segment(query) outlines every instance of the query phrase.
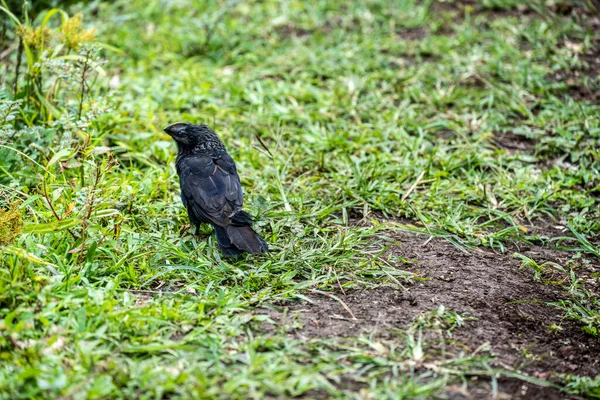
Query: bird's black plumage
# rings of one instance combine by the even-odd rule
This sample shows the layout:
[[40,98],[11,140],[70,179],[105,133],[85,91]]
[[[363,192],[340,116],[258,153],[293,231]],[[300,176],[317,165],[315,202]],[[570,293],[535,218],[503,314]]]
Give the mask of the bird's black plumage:
[[243,211],[243,193],[235,163],[214,131],[203,125],[177,123],[167,126],[164,130],[177,142],[178,150],[176,166],[180,181],[181,199],[188,212],[191,223],[196,226],[197,231],[201,223],[209,223],[213,225],[219,248],[224,255],[230,256],[239,255],[243,251],[251,253],[264,253],[268,251],[267,243],[251,227],[253,220],[251,215]]

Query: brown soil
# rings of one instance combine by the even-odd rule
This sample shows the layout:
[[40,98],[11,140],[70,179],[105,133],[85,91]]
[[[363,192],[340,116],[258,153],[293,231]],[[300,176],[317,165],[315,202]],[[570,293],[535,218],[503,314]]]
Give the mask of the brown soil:
[[[561,312],[546,304],[561,298],[561,288],[536,282],[529,270],[520,270],[520,261],[509,254],[495,253],[489,250],[464,251],[441,239],[428,240],[427,236],[404,232],[387,233],[398,245],[390,248],[387,253],[402,261],[397,267],[427,279],[418,281],[404,288],[381,287],[371,290],[350,290],[335,293],[351,310],[355,320],[339,301],[325,295],[307,293],[312,302],[288,303],[266,311],[274,321],[282,322],[282,308],[287,308],[287,321],[294,317],[302,326],[289,333],[299,338],[342,337],[355,337],[361,334],[373,334],[385,337],[390,330],[407,328],[410,322],[420,313],[435,309],[440,305],[457,312],[469,313],[478,319],[469,321],[455,332],[455,339],[473,351],[486,342],[490,342],[496,365],[524,372],[540,378],[547,378],[551,372],[593,376],[600,374],[600,340],[584,334],[577,323],[562,319]],[[499,389],[512,398],[566,398],[555,389],[539,387],[513,379],[505,379]],[[552,261],[564,265],[572,254],[535,246],[524,246],[518,251],[539,262]],[[463,397],[457,392],[448,394],[450,398],[487,398],[491,392],[486,382],[474,382],[468,393]],[[549,327],[555,324],[563,329],[557,332],[550,332]],[[592,268],[600,270],[596,259]]]
[[400,40],[418,41],[423,39],[430,34],[427,28],[422,26],[418,27],[402,28],[396,30],[396,35]]
[[291,37],[295,37],[302,38],[310,36],[314,33],[314,30],[301,28],[290,24],[286,25],[283,25],[276,28],[275,31],[283,37],[287,38]]
[[523,152],[533,152],[535,145],[535,141],[524,136],[508,132],[495,132],[492,142],[498,147],[506,150],[510,152],[518,151]]

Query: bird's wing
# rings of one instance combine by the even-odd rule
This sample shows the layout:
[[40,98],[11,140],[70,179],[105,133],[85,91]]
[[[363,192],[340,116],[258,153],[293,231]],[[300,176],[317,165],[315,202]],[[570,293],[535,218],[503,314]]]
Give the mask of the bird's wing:
[[240,182],[233,159],[226,152],[217,158],[192,156],[183,161],[180,174],[182,195],[185,199],[184,203],[199,219],[211,222],[218,225],[225,226],[229,225],[235,214],[241,210],[243,202],[243,194]]

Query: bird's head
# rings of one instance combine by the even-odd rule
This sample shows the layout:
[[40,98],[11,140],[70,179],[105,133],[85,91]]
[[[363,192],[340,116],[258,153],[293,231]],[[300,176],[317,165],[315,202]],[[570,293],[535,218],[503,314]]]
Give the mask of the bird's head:
[[174,123],[169,125],[162,130],[172,137],[178,144],[187,145],[192,145],[192,136],[189,131],[190,124],[180,122]]
[[216,135],[208,126],[204,125],[187,124],[187,123],[178,122],[170,125],[164,128],[164,131],[174,139],[180,149],[197,150],[201,148],[206,149],[211,144],[208,142],[220,142]]

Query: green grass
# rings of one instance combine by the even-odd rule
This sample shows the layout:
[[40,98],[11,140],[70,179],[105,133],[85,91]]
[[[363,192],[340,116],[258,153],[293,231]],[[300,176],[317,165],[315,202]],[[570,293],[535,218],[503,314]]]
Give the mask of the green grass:
[[[25,225],[13,243],[3,247],[0,265],[0,397],[5,398],[216,398],[310,397],[355,398],[424,398],[443,394],[446,388],[476,375],[489,382],[515,373],[491,368],[489,350],[466,351],[454,346],[448,335],[464,321],[459,313],[434,309],[388,339],[366,337],[301,340],[282,326],[272,333],[262,329],[267,317],[253,311],[261,305],[302,298],[310,290],[333,291],[345,288],[396,285],[412,278],[399,264],[381,258],[387,244],[378,239],[387,225],[360,227],[350,221],[379,215],[409,218],[430,235],[444,237],[461,247],[485,246],[503,251],[510,244],[532,241],[554,244],[549,238],[530,234],[523,226],[541,218],[570,226],[573,234],[559,243],[597,256],[600,221],[599,107],[591,102],[573,100],[565,82],[552,78],[559,71],[587,70],[583,55],[599,38],[577,15],[559,16],[541,2],[530,5],[540,14],[489,16],[490,9],[515,9],[515,1],[483,1],[469,12],[442,11],[431,1],[306,2],[290,1],[249,2],[132,0],[75,5],[68,13],[83,12],[85,23],[95,26],[100,49],[66,51],[55,38],[44,44],[56,52],[37,73],[33,62],[23,61],[17,93],[13,92],[13,72],[0,79],[0,200],[5,208],[17,201]],[[207,123],[219,133],[237,163],[246,192],[246,204],[273,251],[269,255],[222,260],[212,238],[196,239],[183,229],[188,222],[178,196],[174,145],[161,127],[176,121]],[[584,300],[566,296],[560,305],[569,317],[582,318],[582,327],[598,328],[598,297],[588,291]],[[496,137],[505,132],[530,141],[530,152],[511,151],[498,146]],[[599,390],[595,380],[573,377],[564,390],[584,394]],[[599,80],[580,72],[573,84],[599,89]],[[0,66],[14,72],[18,51],[16,45]],[[9,19],[3,44],[17,44]],[[47,23],[53,30],[61,24],[57,14]],[[41,59],[41,51],[32,50],[32,60]],[[43,13],[32,24],[41,26]]]

